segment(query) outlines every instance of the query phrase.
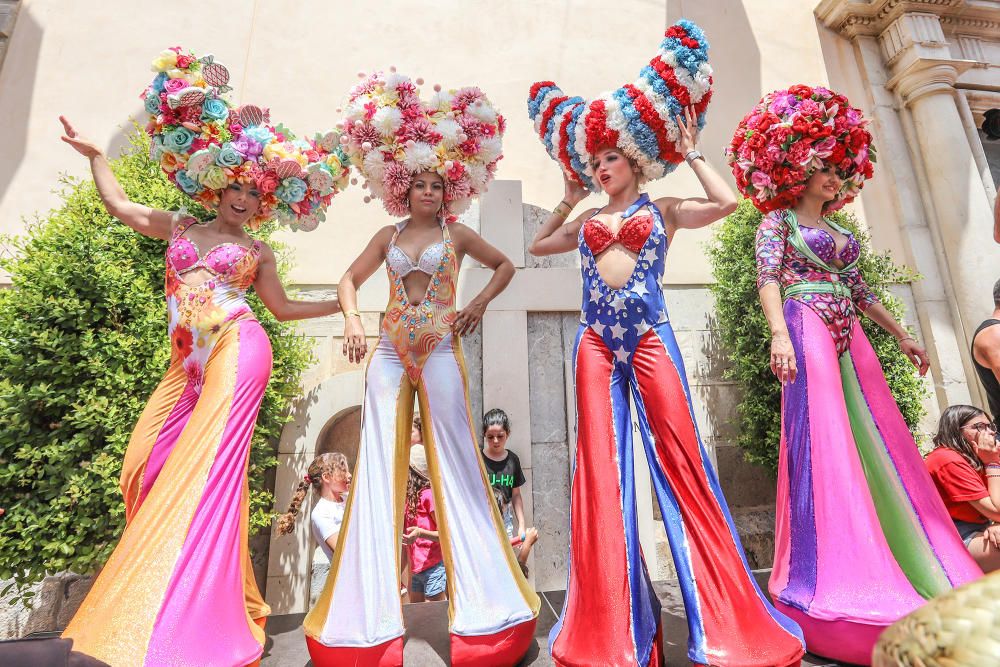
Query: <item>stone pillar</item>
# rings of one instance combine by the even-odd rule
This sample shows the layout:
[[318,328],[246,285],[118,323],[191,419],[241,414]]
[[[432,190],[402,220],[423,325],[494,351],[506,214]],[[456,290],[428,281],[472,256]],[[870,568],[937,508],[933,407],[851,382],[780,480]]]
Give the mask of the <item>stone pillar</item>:
[[974,63],[970,61],[952,59],[938,15],[915,12],[904,14],[891,23],[879,37],[886,62],[891,68],[892,76],[885,86],[898,94],[911,118],[915,145],[910,146],[911,153],[922,165],[927,178],[928,196],[932,211],[928,212],[934,239],[953,287],[953,299],[958,318],[959,339],[966,351],[977,324],[992,311],[991,286],[997,275],[996,267],[997,253],[992,246],[992,214],[990,202],[982,182],[957,103],[954,85],[958,77]]

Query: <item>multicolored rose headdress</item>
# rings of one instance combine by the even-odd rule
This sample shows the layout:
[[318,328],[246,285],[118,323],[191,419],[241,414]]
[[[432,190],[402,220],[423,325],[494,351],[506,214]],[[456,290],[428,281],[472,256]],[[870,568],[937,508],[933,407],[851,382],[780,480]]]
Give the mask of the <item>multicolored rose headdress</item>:
[[414,176],[427,171],[437,172],[444,180],[444,211],[446,220],[451,221],[467,209],[472,199],[486,190],[495,173],[497,164],[502,157],[502,139],[505,129],[505,121],[479,88],[471,87],[445,91],[435,86],[435,93],[428,102],[422,102],[418,86],[424,84],[420,78],[415,81],[391,68],[388,73],[377,72],[367,76],[351,90],[345,112],[342,141],[351,161],[364,177],[372,197],[381,199],[388,214],[399,217],[407,215],[409,190]]
[[685,106],[694,105],[700,129],[704,126],[706,109],[711,98],[712,77],[707,55],[708,45],[703,31],[691,21],[682,20],[666,30],[657,55],[643,68],[635,82],[603,94],[589,102],[579,97],[568,97],[551,81],[536,82],[531,88],[528,103],[529,115],[549,155],[560,164],[567,176],[590,191],[598,192],[601,186],[594,179],[590,163],[593,155],[602,148],[616,147],[639,166],[644,181],[655,180],[673,171],[684,158],[677,150],[676,143],[680,136],[676,118],[683,115]]
[[146,129],[151,138],[151,155],[177,187],[203,205],[217,209],[222,191],[233,182],[253,183],[261,194],[261,211],[248,223],[253,229],[272,216],[295,229],[312,230],[325,218],[325,211],[333,197],[349,184],[349,166],[337,132],[318,134],[312,139],[298,138],[284,126],[271,124],[268,111],[252,104],[234,108],[224,94],[230,91],[228,69],[209,55],[200,58],[176,46],[162,52],[152,64],[156,77],[142,95],[150,119]]
[[806,183],[814,171],[825,166],[832,166],[844,183],[837,197],[825,206],[825,211],[836,211],[857,196],[866,180],[872,176],[875,151],[870,133],[865,129],[868,122],[859,110],[851,106],[845,97],[826,88],[795,85],[787,89],[773,92],[764,97],[741,121],[726,152],[739,189],[763,213],[794,206],[806,187]]

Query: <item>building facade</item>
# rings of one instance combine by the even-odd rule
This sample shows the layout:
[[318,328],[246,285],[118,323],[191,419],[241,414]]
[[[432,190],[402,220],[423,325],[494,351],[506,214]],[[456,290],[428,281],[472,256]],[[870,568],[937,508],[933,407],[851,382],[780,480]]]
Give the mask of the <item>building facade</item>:
[[[59,142],[59,113],[113,153],[123,147],[132,117],[141,117],[140,93],[150,78],[147,64],[160,49],[177,44],[215,56],[233,70],[234,100],[270,106],[273,117],[302,132],[330,128],[357,72],[396,65],[402,72],[450,87],[478,84],[510,120],[498,182],[463,219],[510,256],[519,270],[509,289],[492,303],[479,332],[463,341],[472,377],[474,414],[500,406],[512,416],[511,446],[526,469],[526,513],[542,535],[531,568],[537,589],[564,587],[574,416],[570,355],[581,297],[576,257],[533,258],[524,251],[534,231],[562,195],[561,176],[536,139],[524,108],[532,81],[553,78],[569,93],[589,97],[631,79],[653,54],[667,25],[682,17],[696,21],[709,36],[716,91],[700,147],[717,170],[727,173],[721,151],[741,117],[765,92],[795,83],[824,84],[845,94],[870,117],[879,152],[876,174],[852,208],[872,235],[874,244],[923,277],[896,289],[932,358],[927,429],[945,405],[962,402],[984,404],[968,355],[971,333],[989,313],[1000,248],[992,242],[992,207],[1000,174],[1000,145],[981,130],[986,111],[1000,108],[1000,0],[714,0],[505,2],[479,5],[447,0],[419,7],[403,0],[368,3],[231,3],[177,0],[167,9],[153,2],[70,3],[53,0],[0,1],[0,127],[0,233],[19,233],[25,218],[57,203],[51,191],[61,171],[83,176],[87,165]],[[712,323],[711,274],[703,249],[712,229],[679,234],[669,257],[664,289],[696,401],[696,415],[747,541],[771,528],[759,515],[774,500],[773,481],[745,462],[731,443],[738,392],[721,377],[727,361]],[[275,482],[277,510],[282,510],[311,459],[322,450],[356,453],[364,372],[340,355],[344,321],[338,316],[302,323],[301,332],[315,341],[316,362],[303,380],[302,395],[281,440]],[[292,281],[306,295],[329,295],[348,264],[377,229],[391,221],[378,205],[364,205],[359,187],[336,198],[327,221],[317,232],[283,235],[296,256]],[[306,610],[311,546],[304,521],[290,537],[263,537],[258,575],[277,614]],[[640,493],[641,534],[647,559],[661,577],[670,569],[651,493]],[[374,340],[388,292],[385,276],[377,273],[359,292],[365,327]],[[651,195],[697,195],[697,179],[683,166],[668,178],[649,185]],[[468,261],[462,272],[459,301],[478,291],[488,272]]]

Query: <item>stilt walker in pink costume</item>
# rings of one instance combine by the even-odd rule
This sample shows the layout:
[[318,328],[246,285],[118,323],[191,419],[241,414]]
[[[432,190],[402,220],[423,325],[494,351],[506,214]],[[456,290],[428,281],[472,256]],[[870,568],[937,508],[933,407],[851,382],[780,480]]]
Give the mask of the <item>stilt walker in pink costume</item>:
[[922,462],[921,456],[890,392],[878,360],[858,321],[862,312],[896,337],[902,350],[924,375],[928,367],[927,353],[886,310],[863,281],[858,270],[859,244],[849,231],[822,216],[853,200],[873,170],[874,151],[863,115],[842,96],[824,88],[798,85],[765,96],[739,125],[727,153],[739,188],[765,215],[756,236],[759,297],[772,332],[771,369],[783,384],[775,559],[769,587],[776,606],[800,624],[811,652],[852,663],[870,664],[872,648],[881,631],[934,596],[982,575],[964,546]]
[[[631,392],[656,494],[662,513],[685,604],[689,628],[688,656],[694,664],[733,667],[773,667],[799,664],[804,650],[799,628],[770,605],[753,580],[715,472],[700,441],[682,360],[667,314],[661,287],[669,245],[678,229],[703,227],[735,209],[735,196],[695,149],[696,135],[704,123],[711,82],[704,33],[691,22],[683,21],[669,28],[657,54],[634,82],[589,102],[564,95],[551,81],[533,84],[528,111],[550,155],[560,163],[566,176],[566,196],[539,230],[529,250],[538,256],[579,249],[583,282],[581,322],[574,351],[578,441],[572,479],[569,572],[564,609],[550,636],[550,649],[556,665],[646,666],[662,664],[661,610],[647,572],[638,539],[629,398]],[[663,177],[686,159],[706,191],[706,198],[650,197],[639,193],[639,183]],[[589,191],[608,193],[608,204],[565,222],[572,209]]]
[[[468,228],[452,220],[489,184],[500,156],[504,121],[477,87],[437,93],[425,104],[412,80],[394,72],[370,75],[351,91],[345,119],[345,146],[375,198],[381,198],[390,215],[408,218],[380,230],[343,277],[338,291],[346,317],[344,353],[359,363],[368,351],[356,304],[356,289],[385,262],[391,289],[380,336],[367,367],[360,450],[342,529],[326,585],[303,624],[309,651],[315,667],[402,665],[403,623],[400,596],[399,566],[414,398],[418,399],[442,553],[447,574],[452,665],[502,667],[517,664],[531,643],[540,601],[525,580],[513,554],[481,461],[468,400],[468,378],[458,337],[475,329],[488,303],[507,285],[514,271],[511,261]],[[491,281],[464,309],[456,311],[456,289],[459,267],[465,254],[494,270]]]
[[314,228],[334,194],[348,183],[349,171],[336,134],[301,141],[267,123],[267,111],[249,105],[234,110],[225,98],[229,71],[210,56],[201,59],[176,47],[163,52],[152,65],[158,74],[145,94],[153,156],[178,188],[218,212],[215,219],[205,224],[180,213],[156,210],[128,200],[98,147],[79,136],[64,118],[65,141],[90,160],[95,183],[108,212],[141,234],[167,241],[165,286],[172,362],[138,421],[125,454],[121,478],[127,524],[120,541],[62,636],[73,640],[73,649],[116,667],[182,665],[205,667],[242,667],[260,659],[265,641],[263,626],[269,611],[255,584],[247,543],[249,494],[247,468],[252,434],[272,366],[271,345],[245,298],[251,285],[267,308],[282,321],[322,316],[340,311],[337,299],[319,302],[290,301],[283,292],[272,249],[244,232],[271,217],[305,228]]

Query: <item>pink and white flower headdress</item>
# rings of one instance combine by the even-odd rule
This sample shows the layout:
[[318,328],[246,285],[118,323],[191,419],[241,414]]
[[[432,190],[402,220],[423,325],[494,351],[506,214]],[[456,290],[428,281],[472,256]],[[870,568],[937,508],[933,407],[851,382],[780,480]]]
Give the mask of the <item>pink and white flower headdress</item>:
[[430,170],[444,179],[444,214],[449,222],[465,211],[473,198],[483,193],[494,176],[498,162],[502,157],[502,137],[505,130],[505,121],[478,87],[469,87],[446,91],[434,85],[434,95],[425,103],[420,97],[421,78],[415,81],[391,68],[388,73],[360,74],[362,81],[351,90],[345,112],[341,141],[351,162],[363,176],[372,198],[381,199],[387,212],[396,217],[407,216],[409,190],[414,177]]

